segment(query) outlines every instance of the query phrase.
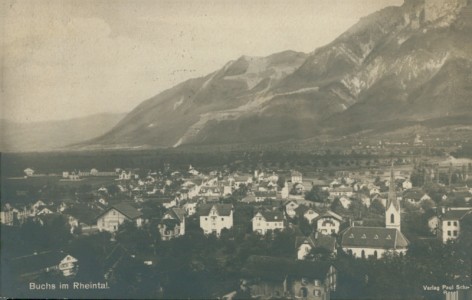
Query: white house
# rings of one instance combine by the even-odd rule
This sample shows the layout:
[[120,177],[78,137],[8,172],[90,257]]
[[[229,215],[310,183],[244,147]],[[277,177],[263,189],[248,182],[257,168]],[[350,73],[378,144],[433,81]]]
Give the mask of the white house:
[[440,235],[444,244],[449,240],[453,240],[457,239],[460,235],[461,229],[461,221],[466,217],[472,217],[472,208],[451,208],[447,210],[441,218],[440,225]]
[[284,230],[284,217],[282,212],[276,211],[258,211],[252,219],[253,231],[263,235],[269,231]]
[[438,229],[440,225],[440,220],[438,216],[433,216],[428,219],[428,227],[431,233],[436,234],[437,234]]
[[288,182],[285,182],[284,186],[281,190],[280,192],[282,200],[283,199],[287,199],[289,196],[289,189],[287,183]]
[[185,211],[188,216],[191,216],[195,214],[197,210],[197,202],[188,202],[184,204],[183,207]]
[[336,234],[339,232],[341,223],[342,223],[342,217],[339,215],[331,211],[327,211],[319,216],[316,220],[317,230],[319,232],[322,234],[327,235]]
[[206,204],[199,207],[200,219],[200,226],[203,230],[205,234],[215,234],[219,237],[223,228],[230,229],[233,227],[233,206],[230,204]]
[[303,180],[302,175],[300,172],[296,171],[292,171],[291,174],[291,180],[292,184],[298,183],[302,183]]
[[295,218],[297,213],[296,210],[299,206],[295,201],[288,201],[285,205],[285,211],[288,217],[293,218]]
[[317,232],[307,237],[297,237],[296,242],[297,260],[304,260],[309,253],[314,249],[320,248],[327,251],[329,253],[336,254],[336,238],[331,236],[323,235]]
[[349,209],[350,206],[352,202],[353,201],[348,198],[343,196],[339,199],[339,200],[344,209]]
[[130,180],[132,178],[132,174],[131,171],[127,172],[125,171],[127,170],[122,170],[120,174],[118,175],[118,179],[115,180]]
[[62,259],[59,264],[59,270],[62,272],[63,276],[67,277],[75,275],[77,272],[77,266],[78,260],[72,256],[68,255]]
[[403,181],[402,186],[402,187],[404,190],[411,189],[412,189],[413,185],[412,187],[412,183],[411,181],[407,179],[408,180]]
[[35,171],[33,169],[29,168],[28,168],[24,170],[25,175],[28,176],[33,176]]
[[185,235],[185,210],[181,208],[172,208],[165,213],[161,221],[158,226],[162,241],[163,240],[170,240],[170,239]]
[[122,203],[123,204],[118,204],[111,207],[101,214],[97,219],[97,226],[100,231],[117,232],[118,228],[123,222],[128,221],[133,222],[137,227],[141,226],[143,221],[142,217],[142,213],[135,208],[128,204]]
[[304,212],[303,217],[311,224],[313,223],[313,219],[314,220],[320,215],[314,210],[315,209],[309,208]]

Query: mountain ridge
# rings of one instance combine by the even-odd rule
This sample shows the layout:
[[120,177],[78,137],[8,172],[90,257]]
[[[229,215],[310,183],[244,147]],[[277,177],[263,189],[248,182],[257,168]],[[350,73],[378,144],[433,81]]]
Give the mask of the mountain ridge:
[[385,8],[362,19],[330,43],[307,54],[293,51],[286,51],[263,57],[242,56],[228,63],[220,69],[203,77],[188,80],[141,103],[110,131],[99,137],[80,144],[79,147],[175,147],[194,144],[261,143],[293,139],[309,138],[321,134],[338,134],[347,126],[352,127],[352,133],[368,124],[372,126],[384,121],[412,122],[444,117],[472,112],[471,92],[472,80],[467,72],[472,64],[472,39],[468,33],[472,25],[470,0],[406,0],[402,6]]

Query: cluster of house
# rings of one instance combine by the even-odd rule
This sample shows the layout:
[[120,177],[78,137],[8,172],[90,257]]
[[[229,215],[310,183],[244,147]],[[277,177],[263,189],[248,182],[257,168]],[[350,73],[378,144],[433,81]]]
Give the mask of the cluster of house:
[[[152,171],[142,179],[131,170],[121,170],[114,172],[119,193],[129,196],[127,201],[114,203],[107,188],[101,187],[94,192],[94,201],[84,203],[74,200],[63,200],[55,203],[39,200],[29,205],[19,206],[3,202],[0,218],[3,224],[14,225],[32,218],[42,224],[46,223],[51,216],[60,215],[65,217],[73,233],[89,234],[99,231],[116,232],[125,221],[131,222],[140,227],[148,221],[150,217],[143,213],[143,203],[149,201],[161,204],[166,210],[157,226],[161,239],[165,241],[185,235],[188,218],[196,218],[203,233],[220,236],[224,230],[233,228],[235,208],[232,204],[221,204],[220,198],[231,195],[244,187],[248,194],[241,201],[254,204],[254,213],[251,220],[253,232],[262,235],[291,228],[302,218],[315,230],[309,237],[297,233],[294,254],[297,260],[285,261],[268,257],[254,257],[255,263],[248,266],[255,266],[259,263],[274,266],[282,264],[283,268],[275,268],[274,272],[269,272],[274,277],[262,275],[250,281],[252,294],[264,298],[290,295],[308,299],[329,299],[329,293],[336,289],[336,269],[332,266],[319,266],[310,260],[317,250],[334,256],[340,250],[357,257],[380,257],[388,252],[406,253],[409,243],[401,230],[401,201],[415,204],[431,200],[423,193],[415,193],[408,178],[398,182],[392,167],[390,175],[381,186],[374,182],[365,182],[347,177],[336,179],[328,183],[321,180],[306,182],[300,172],[292,171],[289,179],[282,182],[276,173],[233,174],[224,176],[217,172],[204,175],[190,167],[187,176],[176,172],[166,177]],[[356,226],[345,216],[305,200],[302,195],[313,187],[317,186],[327,194],[329,199],[337,199],[347,210],[353,201],[359,201],[368,207],[374,201],[380,201],[385,208],[385,225],[381,227]],[[442,210],[428,222],[430,227],[435,229],[441,239],[445,242],[460,236],[462,219],[472,216],[472,208],[464,208],[450,208]],[[58,263],[45,268],[60,270],[66,276],[73,274],[77,263],[75,258],[65,255]],[[304,267],[310,265],[318,272],[304,272]],[[283,273],[277,274],[278,269],[284,269]],[[403,197],[397,196],[401,190]]]

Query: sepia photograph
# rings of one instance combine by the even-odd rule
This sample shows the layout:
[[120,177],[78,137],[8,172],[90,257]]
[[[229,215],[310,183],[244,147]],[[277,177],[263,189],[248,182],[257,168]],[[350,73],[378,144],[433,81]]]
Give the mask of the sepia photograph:
[[162,299],[413,300],[472,300],[472,0],[8,0],[0,2],[0,299]]

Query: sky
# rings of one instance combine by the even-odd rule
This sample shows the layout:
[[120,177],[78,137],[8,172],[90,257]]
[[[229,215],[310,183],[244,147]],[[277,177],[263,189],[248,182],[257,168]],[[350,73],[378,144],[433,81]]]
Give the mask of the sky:
[[288,49],[308,53],[328,43],[357,22],[360,18],[387,6],[402,4],[403,0],[189,0],[142,0],[138,1],[126,0],[2,0],[0,6],[0,81],[1,117],[16,122],[33,122],[76,118],[104,112],[120,113],[130,111],[143,101],[187,79],[206,75],[220,68],[229,61],[244,55],[255,56],[265,56]]

